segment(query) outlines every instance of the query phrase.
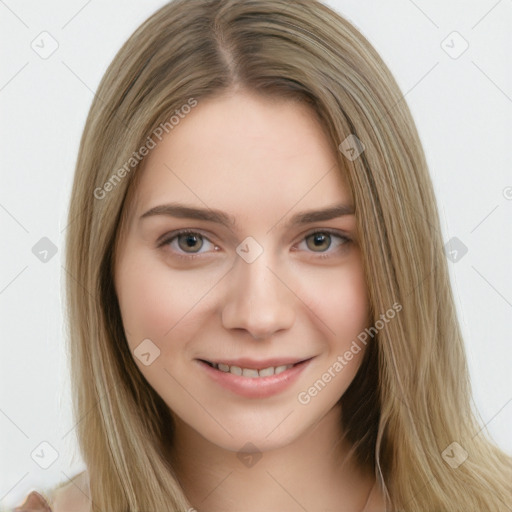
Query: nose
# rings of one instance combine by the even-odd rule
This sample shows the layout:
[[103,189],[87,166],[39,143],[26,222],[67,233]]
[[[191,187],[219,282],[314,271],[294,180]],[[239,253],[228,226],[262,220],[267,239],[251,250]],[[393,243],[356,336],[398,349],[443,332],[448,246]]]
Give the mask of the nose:
[[227,329],[242,329],[248,332],[254,339],[265,339],[280,331],[288,330],[293,324],[295,319],[296,297],[288,287],[286,281],[269,265],[270,261],[265,256],[265,252],[252,263],[248,263],[241,258],[236,259],[229,279],[228,289],[222,311],[222,324]]

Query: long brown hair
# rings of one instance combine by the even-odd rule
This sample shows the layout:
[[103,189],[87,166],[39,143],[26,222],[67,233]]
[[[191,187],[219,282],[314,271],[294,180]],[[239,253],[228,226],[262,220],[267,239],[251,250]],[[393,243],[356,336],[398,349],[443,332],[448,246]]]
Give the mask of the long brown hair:
[[[168,407],[144,379],[133,360],[127,344],[113,282],[113,264],[121,223],[144,164],[141,147],[148,147],[158,130],[179,129],[179,122],[169,120],[202,99],[238,89],[269,96],[306,102],[319,117],[334,149],[352,135],[365,147],[356,159],[339,150],[339,166],[352,190],[373,321],[394,303],[402,304],[401,313],[371,340],[359,373],[341,399],[343,414],[340,419],[359,463],[373,468],[386,493],[390,509],[417,512],[440,511],[510,511],[512,504],[512,461],[481,431],[472,409],[468,371],[449,279],[435,198],[423,150],[413,120],[395,79],[373,47],[350,23],[322,3],[312,0],[176,0],[162,7],[136,30],[113,60],[99,86],[83,132],[70,204],[66,262],[72,389],[79,447],[87,467],[94,510],[112,511],[171,510],[185,512],[190,507],[166,454],[174,427]],[[449,463],[456,455],[460,465]]]

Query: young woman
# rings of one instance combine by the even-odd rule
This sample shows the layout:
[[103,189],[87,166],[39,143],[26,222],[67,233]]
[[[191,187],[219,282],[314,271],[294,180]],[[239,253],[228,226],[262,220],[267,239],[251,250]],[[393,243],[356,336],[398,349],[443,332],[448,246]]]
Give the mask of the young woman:
[[[318,1],[177,0],[162,7],[133,34],[114,59],[98,89],[83,133],[71,201],[66,262],[74,404],[79,444],[88,471],[51,495],[52,510],[251,512],[259,510],[365,512],[512,511],[512,461],[482,431],[471,408],[468,372],[452,295],[434,193],[413,119],[389,70],[366,39],[344,19]],[[31,506],[51,506],[34,492]]]

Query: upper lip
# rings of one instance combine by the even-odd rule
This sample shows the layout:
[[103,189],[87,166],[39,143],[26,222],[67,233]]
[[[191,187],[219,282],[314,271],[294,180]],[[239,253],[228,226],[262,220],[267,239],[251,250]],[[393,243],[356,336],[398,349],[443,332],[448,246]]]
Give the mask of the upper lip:
[[236,366],[242,368],[259,370],[271,367],[283,366],[302,362],[310,358],[281,357],[283,358],[274,358],[263,360],[258,360],[247,358],[240,358],[231,360],[223,359],[201,359],[210,363],[223,364],[230,366]]

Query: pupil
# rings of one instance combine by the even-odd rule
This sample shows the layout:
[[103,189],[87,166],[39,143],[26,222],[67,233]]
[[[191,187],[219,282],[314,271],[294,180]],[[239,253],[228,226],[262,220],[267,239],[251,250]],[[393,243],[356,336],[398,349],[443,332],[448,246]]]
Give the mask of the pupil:
[[325,249],[329,248],[330,244],[330,234],[320,233],[312,235],[313,246],[309,248],[318,249]]
[[186,251],[188,250],[186,249],[200,249],[202,244],[198,245],[199,240],[200,242],[200,238],[196,235],[192,234],[184,234],[186,235],[181,235],[179,238],[179,244],[182,249]]
[[196,237],[192,235],[188,235],[187,238],[187,243],[189,246],[190,247],[194,245],[197,241]]

